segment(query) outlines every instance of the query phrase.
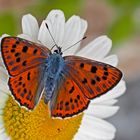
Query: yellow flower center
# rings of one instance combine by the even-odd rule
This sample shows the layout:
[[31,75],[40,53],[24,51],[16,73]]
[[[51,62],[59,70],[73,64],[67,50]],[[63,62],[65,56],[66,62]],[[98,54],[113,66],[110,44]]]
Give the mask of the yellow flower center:
[[8,135],[10,136],[12,140],[70,140],[73,138],[77,131],[81,122],[83,114],[67,119],[52,119],[49,114],[48,106],[45,104],[43,100],[41,100],[38,106],[32,112],[20,107],[15,101],[12,97],[9,96],[9,99],[8,99],[4,108],[3,121],[4,119],[4,126]]

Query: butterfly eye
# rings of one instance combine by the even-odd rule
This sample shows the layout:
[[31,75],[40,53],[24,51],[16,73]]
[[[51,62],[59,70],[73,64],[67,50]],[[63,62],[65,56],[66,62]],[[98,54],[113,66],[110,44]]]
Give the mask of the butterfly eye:
[[59,53],[58,50],[54,50],[54,52],[58,54]]

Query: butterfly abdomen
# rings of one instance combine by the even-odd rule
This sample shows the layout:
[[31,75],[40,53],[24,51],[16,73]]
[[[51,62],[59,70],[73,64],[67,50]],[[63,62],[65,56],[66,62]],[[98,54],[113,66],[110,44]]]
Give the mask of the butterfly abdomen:
[[48,102],[51,98],[53,94],[54,90],[57,85],[58,81],[57,83],[58,79],[60,79],[61,75],[64,65],[64,61],[61,55],[57,54],[53,53],[55,54],[51,54],[49,58],[47,60],[46,66],[47,64],[47,66],[45,74],[45,91],[46,89],[45,96],[45,102]]

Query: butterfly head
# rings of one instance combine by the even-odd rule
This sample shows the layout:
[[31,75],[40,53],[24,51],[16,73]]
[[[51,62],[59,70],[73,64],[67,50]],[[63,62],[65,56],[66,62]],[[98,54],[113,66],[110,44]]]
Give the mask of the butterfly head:
[[62,55],[63,53],[62,52],[62,48],[58,46],[57,45],[57,49],[54,50],[54,53]]

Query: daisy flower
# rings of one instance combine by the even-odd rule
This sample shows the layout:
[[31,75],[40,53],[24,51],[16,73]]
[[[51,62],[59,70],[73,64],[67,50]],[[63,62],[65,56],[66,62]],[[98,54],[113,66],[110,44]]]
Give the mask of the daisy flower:
[[[84,139],[93,140],[110,140],[114,139],[116,130],[114,126],[103,119],[110,117],[118,111],[119,107],[113,104],[118,102],[117,98],[122,95],[125,91],[125,83],[122,79],[116,87],[111,90],[106,94],[102,96],[91,101],[87,110],[80,114],[74,117],[67,119],[54,119],[50,118],[48,108],[48,104],[47,106],[42,99],[34,111],[30,112],[25,109],[20,107],[15,100],[11,97],[9,89],[7,83],[8,76],[1,59],[0,60],[0,85],[1,83],[0,93],[0,140],[33,140],[71,140],[71,139],[78,140],[86,140]],[[40,29],[36,19],[30,14],[23,16],[22,23],[23,34],[20,34],[19,37],[35,42],[38,42],[44,45],[50,49],[54,44],[52,39],[45,24],[47,24],[51,33],[54,38],[55,42],[64,49],[78,41],[83,37],[86,31],[87,27],[87,22],[79,17],[74,15],[66,22],[63,12],[59,10],[52,10],[48,15],[46,19],[41,23]],[[111,40],[106,36],[101,36],[91,42],[86,46],[79,51],[80,47],[80,43],[77,44],[72,48],[64,52],[64,55],[76,55],[104,62],[114,66],[116,66],[118,62],[117,55],[111,55],[107,56],[111,48],[112,44]]]

